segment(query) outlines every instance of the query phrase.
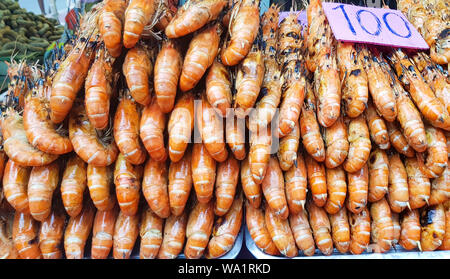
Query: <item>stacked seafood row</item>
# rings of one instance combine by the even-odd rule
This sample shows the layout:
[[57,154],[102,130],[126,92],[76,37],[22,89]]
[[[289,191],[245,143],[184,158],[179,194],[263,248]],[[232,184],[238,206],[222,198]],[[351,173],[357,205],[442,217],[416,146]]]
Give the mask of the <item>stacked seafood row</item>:
[[[202,143],[189,144],[194,122],[194,98],[200,97],[192,92],[181,94],[175,103],[175,95],[164,97],[163,92],[177,90],[178,78],[190,82],[190,70],[182,71],[181,43],[165,39],[158,53],[157,46],[158,29],[170,30],[171,26],[178,28],[186,23],[198,24],[191,16],[205,19],[201,26],[217,18],[227,5],[227,1],[191,1],[188,7],[181,8],[168,26],[172,10],[166,1],[104,1],[83,17],[76,37],[57,57],[48,68],[43,69],[23,63],[12,63],[10,70],[11,80],[2,118],[3,147],[2,162],[4,205],[2,212],[2,249],[4,257],[37,258],[81,258],[86,254],[84,248],[87,242],[91,242],[91,258],[106,258],[112,250],[113,258],[129,258],[138,238],[140,243],[140,258],[176,258],[181,252],[188,258],[217,258],[231,250],[240,230],[243,218],[244,195],[237,187],[239,175],[239,161],[225,151],[217,162]],[[198,56],[204,47],[216,49],[208,63],[212,64],[217,53],[221,23],[216,22],[202,29],[192,40],[191,55]],[[197,111],[204,121],[202,135],[207,136],[209,109]],[[153,76],[158,96],[151,96]],[[252,3],[254,14],[258,16],[258,3]],[[169,134],[167,146],[164,137],[166,128]],[[170,87],[176,75],[175,88]],[[190,66],[195,70],[195,60]],[[151,36],[146,40],[137,38]],[[130,49],[126,52],[122,45]]]
[[[308,27],[303,33],[294,13],[282,20],[277,31],[278,45],[271,45],[266,37],[265,42],[269,49],[276,48],[277,59],[281,68],[282,94],[277,136],[281,137],[277,157],[268,157],[262,180],[251,171],[252,157],[241,164],[241,183],[248,200],[246,204],[246,222],[248,230],[257,247],[268,254],[295,257],[301,250],[302,255],[311,256],[318,250],[325,255],[331,255],[335,247],[340,253],[387,252],[397,244],[408,250],[415,249],[425,251],[450,250],[450,172],[448,161],[450,85],[446,71],[423,52],[408,55],[398,49],[381,52],[377,49],[358,44],[335,42],[319,1],[311,1],[307,9]],[[267,74],[267,60],[270,56],[266,51],[264,55]],[[297,96],[290,98],[297,83]],[[270,9],[263,18],[270,14]]]

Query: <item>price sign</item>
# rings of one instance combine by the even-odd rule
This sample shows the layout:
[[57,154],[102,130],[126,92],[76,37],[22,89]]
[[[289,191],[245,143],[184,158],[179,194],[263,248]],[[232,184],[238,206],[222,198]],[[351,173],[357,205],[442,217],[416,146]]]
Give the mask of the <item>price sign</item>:
[[334,35],[337,40],[365,43],[406,48],[423,49],[429,49],[428,45],[419,33],[400,11],[396,10],[376,8],[371,8],[337,3],[323,2],[322,5]]
[[306,11],[296,11],[292,12],[280,12],[279,15],[279,23],[291,13],[297,13],[298,15],[298,22],[302,25],[304,29],[308,26],[307,18],[307,14]]

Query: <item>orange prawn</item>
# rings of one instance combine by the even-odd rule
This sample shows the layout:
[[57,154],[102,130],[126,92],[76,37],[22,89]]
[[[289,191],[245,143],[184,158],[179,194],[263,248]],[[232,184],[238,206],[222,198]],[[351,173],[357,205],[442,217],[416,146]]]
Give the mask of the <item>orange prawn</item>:
[[187,3],[177,10],[175,17],[169,22],[165,29],[165,33],[167,37],[172,38],[176,38],[184,36],[193,32],[199,29],[208,23],[218,18],[219,15],[223,9],[227,6],[228,2],[227,0],[194,0]]
[[279,147],[277,154],[280,164],[281,170],[285,171],[289,170],[295,162],[297,156],[297,152],[299,144],[300,136],[300,130],[298,122],[295,122],[294,127],[290,133],[286,135],[280,140]]
[[103,2],[104,5],[99,16],[98,23],[99,31],[102,36],[103,40],[108,51],[114,58],[120,56],[122,49],[122,33],[125,10],[126,10],[128,4],[126,0],[108,0]]
[[233,112],[227,117],[226,121],[225,134],[226,142],[234,156],[238,160],[244,160],[246,157],[246,152],[245,141],[246,137],[245,132],[245,126],[244,119],[236,117]]
[[327,168],[334,168],[340,166],[344,162],[348,155],[349,145],[347,133],[347,128],[344,123],[342,115],[341,115],[331,127],[325,128],[324,137],[324,141],[326,148],[325,164]]
[[46,166],[38,167],[34,167],[31,171],[28,183],[28,194],[29,206],[30,212],[33,218],[39,221],[46,219],[51,212],[51,209],[53,193],[56,189],[58,185],[59,179],[59,166],[57,162],[54,162]]
[[142,212],[140,223],[140,240],[141,238],[140,246],[139,259],[153,259],[157,256],[163,240],[163,230],[164,220],[157,215],[147,206]]
[[361,46],[352,43],[338,42],[336,52],[338,65],[340,72],[340,77],[342,85],[342,92],[343,110],[347,116],[353,118],[357,117],[366,109],[366,105],[368,101],[368,78],[364,70],[361,57],[362,55]]
[[359,171],[352,173],[347,173],[348,185],[348,197],[346,206],[349,211],[356,214],[362,211],[366,207],[368,199],[369,170],[366,163]]
[[436,178],[440,176],[445,170],[447,166],[448,162],[447,148],[446,139],[445,135],[442,130],[431,126],[425,126],[426,138],[426,142],[427,146],[426,153],[416,153],[420,169],[425,176],[429,178]]
[[371,237],[373,244],[370,245],[370,249],[377,253],[383,253],[389,251],[392,247],[394,235],[394,230],[391,212],[390,208],[385,198],[383,198],[376,202],[371,204],[370,209],[370,213],[372,221],[371,228]]
[[260,0],[243,0],[236,4],[233,8],[229,31],[230,35],[230,39],[229,42],[224,49],[221,55],[222,62],[227,66],[232,66],[237,65],[240,61],[246,57],[250,50],[253,43],[256,38],[260,24],[259,9]]
[[170,210],[172,214],[178,216],[182,214],[191,191],[193,181],[192,176],[191,159],[191,155],[190,151],[185,154],[181,160],[177,162],[171,162],[169,167],[168,182],[168,190]]
[[391,208],[394,213],[399,213],[405,209],[409,204],[409,199],[408,180],[406,169],[398,153],[395,153],[389,156],[389,168],[388,189],[387,198]]
[[269,161],[272,141],[271,129],[270,124],[269,126],[260,128],[255,132],[252,131],[250,135],[249,164],[253,179],[256,184],[261,184],[264,177],[266,173]]
[[326,168],[327,191],[328,196],[324,209],[330,214],[335,214],[344,207],[344,204],[347,193],[347,187],[346,174],[343,168],[340,166],[335,168],[329,169],[331,168]]
[[143,174],[143,169],[141,165],[137,166],[134,166],[125,160],[125,156],[120,153],[117,159],[115,164],[114,175],[114,184],[115,184],[117,200],[119,204],[121,211],[124,214],[129,216],[136,215],[138,208],[140,196],[141,183],[141,179]]
[[[375,144],[381,149],[388,149],[390,146],[389,136],[385,121],[381,116],[379,116],[372,102],[369,102],[366,109],[364,113],[368,128],[370,133],[370,137]],[[398,116],[401,115],[399,111]]]
[[92,235],[91,256],[94,259],[106,259],[110,253],[111,249],[113,246],[113,241],[114,229],[117,217],[119,213],[119,209],[116,203],[115,206],[111,209],[103,211],[97,211],[93,223]]
[[394,81],[394,95],[396,100],[397,108],[397,119],[402,129],[404,137],[405,137],[409,144],[415,151],[420,152],[424,152],[426,148],[426,136],[424,124],[422,120],[422,116],[410,98],[408,94],[402,87],[396,78]]
[[92,126],[97,129],[104,129],[108,126],[110,107],[110,99],[113,93],[113,86],[117,78],[113,70],[113,64],[115,59],[110,56],[102,46],[97,52],[96,57],[87,75],[85,85],[85,97],[84,101],[86,109],[86,113]]
[[322,7],[321,0],[315,0],[311,1],[307,7],[307,11],[308,31],[306,36],[306,45],[308,54],[306,58],[306,64],[310,72],[315,72],[317,68],[318,64],[318,59],[329,51],[331,35],[331,29],[327,21],[324,11]]
[[113,255],[114,259],[128,259],[131,255],[133,248],[139,234],[139,214],[132,215],[128,215],[121,211],[120,211],[115,223],[113,239]]
[[366,121],[362,115],[358,117],[353,119],[348,119],[349,122],[348,127],[348,134],[349,148],[348,155],[345,162],[343,164],[344,169],[348,172],[351,173],[355,172],[361,169],[366,163],[369,157],[372,145],[371,144],[369,132],[368,127]]
[[219,113],[222,117],[226,117],[229,113],[228,111],[231,107],[232,100],[231,83],[230,74],[228,70],[222,63],[217,60],[215,60],[209,70],[205,80],[206,88],[206,96],[208,101],[218,114]]
[[158,105],[163,113],[168,113],[172,111],[174,105],[177,92],[178,83],[181,73],[183,60],[182,59],[182,55],[178,43],[172,40],[165,40],[156,58],[154,69],[154,89]]
[[321,252],[325,255],[331,255],[333,251],[333,243],[331,233],[331,227],[329,219],[326,212],[323,208],[318,207],[315,203],[310,200],[307,203],[307,208],[309,215],[309,220],[313,233],[314,238],[316,245]]
[[25,97],[25,104],[23,114],[23,126],[25,130],[28,141],[35,147],[43,152],[51,154],[64,154],[72,151],[73,147],[67,134],[63,135],[60,131],[62,129],[55,129],[55,125],[50,120],[48,108],[49,105],[47,97],[44,92],[44,85],[42,80],[39,80],[37,85],[33,92]]
[[186,230],[188,217],[186,211],[179,216],[172,215],[167,218],[165,222],[164,228],[163,241],[157,255],[157,259],[175,259],[179,255],[183,248],[185,241]]
[[411,209],[420,208],[424,206],[428,203],[430,197],[431,187],[430,180],[421,172],[417,158],[406,158],[405,162],[405,166],[407,174],[408,181],[409,199],[409,204]]
[[384,69],[382,65],[386,63],[379,52],[374,49],[370,50],[365,49],[363,53],[364,69],[367,75],[370,95],[377,110],[388,122],[394,121],[397,115],[397,110],[394,95],[389,76]]
[[398,126],[398,124],[394,122],[386,122],[388,132],[390,140],[390,141],[392,145],[398,153],[405,155],[407,157],[414,157],[415,155],[414,149],[410,146],[405,137]]
[[205,95],[203,93],[202,96],[201,105],[196,107],[196,114],[197,126],[201,136],[204,145],[209,154],[218,162],[223,162],[228,158],[228,153],[224,139],[223,121],[222,117],[218,115],[206,99]]
[[199,203],[195,204],[190,212],[188,219],[186,231],[186,244],[184,249],[184,253],[187,259],[196,259],[200,258],[203,254],[208,244],[210,236],[211,235],[214,221],[214,206],[212,200],[207,203]]
[[66,222],[66,216],[59,201],[48,217],[41,222],[39,234],[39,248],[41,252],[44,259],[62,259],[62,245],[64,231],[64,227]]
[[326,54],[320,58],[318,66],[314,74],[314,91],[317,98],[317,118],[320,124],[324,127],[330,127],[336,121],[340,114],[341,87],[340,82],[339,75],[334,54],[332,52]]
[[266,207],[265,214],[265,222],[269,233],[271,237],[273,242],[282,255],[290,258],[294,257],[298,255],[298,248],[296,247],[295,240],[293,234],[289,225],[289,220],[285,218],[281,218],[279,214],[269,207]]
[[96,166],[107,166],[112,164],[116,159],[119,152],[117,147],[114,141],[106,138],[99,138],[97,132],[90,123],[83,106],[80,104],[75,106],[71,113],[69,120],[69,136],[75,151],[79,157],[83,159],[87,163]]
[[422,209],[420,213],[420,221],[421,229],[420,246],[422,251],[433,251],[442,245],[444,239],[445,231],[445,213],[444,206],[441,204],[433,206],[427,207]]
[[430,61],[430,58],[423,52],[419,52],[418,55],[413,57],[414,61],[416,62],[416,57],[421,57],[418,59],[423,60],[424,66],[423,64],[422,70],[420,65],[416,64],[421,73],[426,81],[434,92],[436,96],[446,108],[448,113],[450,113],[450,82],[447,77],[448,75],[443,71],[441,67],[439,67]]
[[297,247],[302,251],[305,256],[310,256],[314,255],[315,251],[315,244],[308,218],[307,210],[301,210],[300,212],[291,214],[289,215],[289,219],[290,227],[292,231]]
[[27,140],[26,133],[24,129],[23,118],[10,106],[2,116],[1,123],[3,138],[3,149],[10,159],[23,166],[43,166],[55,161],[58,157],[58,155],[45,153],[35,147]]
[[87,185],[89,190],[90,196],[96,208],[100,211],[104,211],[111,210],[115,203],[115,199],[114,194],[111,186],[114,182],[114,177],[113,170],[109,167],[97,167],[89,164],[87,167]]
[[145,26],[149,23],[155,13],[157,7],[156,3],[159,1],[153,0],[129,0],[128,6],[125,11],[124,23],[123,38],[123,43],[126,48],[131,48],[135,46],[141,36]]
[[266,200],[273,213],[280,217],[280,218],[284,220],[288,218],[289,212],[288,206],[286,198],[284,180],[282,171],[276,158],[271,157],[268,163],[267,170],[266,174],[261,184],[263,193]]
[[369,171],[368,202],[374,202],[380,200],[388,192],[389,176],[389,161],[388,157],[385,152],[381,149],[376,149],[372,151],[369,157],[368,164]]
[[223,162],[218,164],[216,177],[215,188],[215,198],[214,211],[216,216],[224,216],[230,209],[235,199],[236,190],[239,178],[239,163],[233,156],[229,156],[227,160]]
[[170,116],[167,129],[169,136],[169,154],[171,161],[176,162],[180,160],[183,156],[187,147],[191,140],[191,136],[194,126],[194,97],[192,93],[185,93],[178,100]]
[[[275,115],[277,108],[279,105],[282,92],[282,82],[280,77],[281,73],[274,59],[270,61],[265,61],[265,70],[264,77],[260,93],[262,97],[256,104],[254,110],[250,110],[249,119],[249,130],[254,131],[265,127],[270,124]],[[278,129],[275,130],[277,136],[280,137]],[[238,112],[240,112],[242,108],[238,108]]]
[[65,230],[64,237],[64,244],[65,254],[67,259],[80,259],[84,257],[84,251],[85,245],[92,228],[95,215],[95,208],[91,201],[85,201],[83,208],[79,215],[75,217],[71,217],[69,221]]
[[243,216],[243,204],[244,200],[243,197],[242,192],[239,192],[233,202],[228,211],[224,216],[217,219],[214,225],[211,239],[209,241],[205,256],[207,258],[217,258],[225,254],[232,249],[240,230],[242,222]]
[[259,208],[261,201],[262,197],[261,186],[255,183],[251,172],[249,163],[249,159],[247,156],[242,162],[240,168],[240,174],[241,184],[245,195],[249,205],[255,208]]
[[131,99],[127,96],[123,96],[117,107],[114,120],[114,138],[119,150],[128,162],[137,165],[144,163],[146,158],[146,153],[139,136],[140,116],[138,105]]
[[296,214],[301,212],[305,208],[305,204],[307,191],[307,171],[304,159],[302,154],[299,151],[295,160],[295,164],[288,170],[284,174],[285,187],[286,197],[289,209],[289,214]]
[[123,62],[122,67],[123,75],[125,76],[130,93],[135,101],[142,105],[148,105],[151,100],[151,92],[154,88],[149,84],[149,79],[153,71],[153,56],[154,50],[143,44],[138,44],[128,51]]
[[28,192],[27,191],[28,183],[32,167],[23,167],[14,162],[13,160],[9,159],[6,164],[2,182],[3,189],[2,190],[4,196],[8,202],[17,212],[30,213],[29,208]]
[[323,207],[326,203],[328,197],[327,192],[327,186],[326,173],[324,165],[320,163],[313,159],[310,155],[306,155],[305,162],[307,167],[308,181],[308,186],[311,191],[312,199],[317,207]]
[[164,142],[164,131],[166,127],[167,118],[160,108],[157,101],[155,97],[154,97],[149,105],[144,107],[141,117],[140,124],[139,133],[142,143],[152,159],[158,161],[163,161],[167,159],[167,151]]
[[350,252],[357,255],[362,253],[366,250],[369,245],[370,241],[371,229],[371,221],[369,211],[366,207],[361,212],[356,214],[349,212],[349,221],[351,233]]
[[216,175],[216,162],[210,155],[207,151],[205,146],[201,143],[195,143],[192,150],[191,162],[192,174],[192,178],[196,195],[199,202],[202,203],[206,203],[210,201],[213,195]]
[[450,166],[447,166],[443,173],[437,178],[433,179],[431,183],[431,190],[429,202],[429,205],[434,205],[443,203],[450,199]]
[[[272,39],[278,41],[277,51],[283,67],[282,72],[284,81],[283,88],[283,101],[281,102],[277,134],[282,137],[290,133],[299,118],[303,104],[305,95],[306,75],[306,69],[302,61],[303,55],[301,50],[303,46],[302,26],[297,22],[297,13],[290,13],[280,24],[278,32],[278,38]],[[270,12],[268,18],[263,17],[263,34],[264,32],[264,23],[268,20],[267,26],[270,32],[277,32],[278,12],[275,10],[275,16],[270,17]],[[267,43],[265,48],[269,48],[268,52],[274,47]],[[275,21],[275,27],[271,26]],[[270,67],[271,64],[265,63]]]
[[142,191],[147,202],[152,211],[156,214],[161,218],[167,218],[170,214],[169,197],[167,187],[168,182],[167,175],[167,168],[165,162],[160,162],[150,159],[146,162],[145,166],[142,183]]
[[184,92],[193,89],[203,76],[208,68],[213,64],[214,60],[217,55],[220,41],[220,37],[222,30],[218,23],[197,33],[196,33],[190,43],[183,62],[182,70],[179,82],[180,89]]
[[21,259],[41,259],[42,257],[41,252],[39,248],[39,243],[38,239],[39,235],[39,222],[34,219],[30,214],[25,213],[16,211],[14,217],[12,233],[12,237],[15,249],[16,249],[18,254]]
[[316,103],[314,95],[311,88],[310,83],[307,83],[306,90],[306,94],[299,122],[300,124],[300,131],[303,145],[306,151],[316,160],[320,162],[325,161],[325,148],[323,140],[320,131],[319,125],[317,121],[316,114]]
[[407,250],[411,250],[417,247],[420,242],[421,229],[420,222],[420,217],[419,212],[416,208],[415,210],[408,210],[402,213],[401,222],[401,233],[399,243],[403,248]]
[[250,204],[247,199],[246,206],[245,215],[247,228],[249,232],[251,237],[255,243],[257,247],[267,254],[272,255],[279,255],[280,253],[277,247],[273,241],[271,236],[267,228],[264,211],[260,208],[256,208]]
[[344,207],[334,214],[329,214],[329,218],[331,226],[332,238],[334,245],[338,251],[342,253],[346,253],[349,249],[350,243],[350,227],[346,208]]
[[263,55],[260,49],[259,49],[255,43],[251,50],[241,63],[239,64],[235,82],[236,93],[234,97],[234,107],[237,117],[243,118],[249,113],[250,109],[254,106],[261,89],[264,77],[264,71],[265,71]]
[[413,63],[399,48],[391,54],[390,59],[401,82],[412,98],[425,119],[431,122],[433,126],[447,130],[450,130],[450,116],[444,106],[435,95],[431,88],[425,81],[415,65]]
[[70,52],[68,55],[58,68],[57,72],[52,81],[51,95],[50,100],[50,117],[53,123],[57,124],[63,122],[67,115],[69,114],[78,92],[84,84],[89,68],[94,57],[94,48],[88,46],[89,41],[84,42],[81,39]]
[[87,184],[87,167],[85,162],[75,154],[71,157],[70,157],[66,164],[61,182],[61,194],[64,207],[69,216],[75,217],[81,212],[83,205],[83,198],[84,194]]

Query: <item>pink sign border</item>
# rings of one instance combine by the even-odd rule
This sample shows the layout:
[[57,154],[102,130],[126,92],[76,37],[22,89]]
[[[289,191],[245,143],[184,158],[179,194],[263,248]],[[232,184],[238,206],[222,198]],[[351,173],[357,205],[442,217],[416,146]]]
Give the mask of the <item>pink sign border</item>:
[[385,46],[406,48],[411,49],[429,49],[428,45],[416,29],[399,10],[384,9],[378,8],[364,7],[360,6],[329,2],[323,2],[322,5],[326,16],[328,20],[333,20],[333,18],[330,14],[330,10],[335,7],[339,5],[343,5],[353,9],[357,7],[364,8],[365,10],[374,11],[384,10],[396,13],[404,19],[409,25],[411,32],[416,32],[414,40],[419,40],[419,42],[412,43],[408,44],[391,42],[379,42],[372,40],[364,40],[348,39],[340,37],[340,33],[335,30],[336,27],[335,24],[330,23],[333,33],[336,39],[340,41],[361,43]]

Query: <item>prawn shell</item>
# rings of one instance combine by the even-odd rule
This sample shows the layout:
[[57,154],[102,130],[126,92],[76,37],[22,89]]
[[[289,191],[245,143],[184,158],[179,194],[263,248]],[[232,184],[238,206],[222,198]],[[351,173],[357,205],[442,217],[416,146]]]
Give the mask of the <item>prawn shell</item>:
[[249,232],[257,247],[267,254],[272,255],[281,255],[278,249],[274,243],[266,225],[265,216],[264,210],[260,208],[256,208],[250,204],[247,199],[246,204],[245,216],[247,228]]
[[19,114],[11,109],[7,109],[7,116],[2,117],[1,124],[3,139],[3,149],[10,159],[23,166],[43,166],[49,164],[57,159],[59,155],[45,153],[34,147],[28,142],[24,128],[23,119]]
[[196,259],[200,258],[203,254],[208,244],[210,236],[211,235],[214,221],[214,206],[212,200],[207,203],[197,203],[192,209],[189,215],[186,231],[186,244],[184,249],[184,253],[187,259]]
[[182,212],[184,213],[178,216],[174,215],[171,215],[166,219],[164,227],[163,241],[157,255],[157,259],[174,259],[182,252],[185,241],[186,230],[188,217],[186,212]]
[[180,50],[179,50],[175,41],[168,40],[163,43],[162,47],[157,56],[154,69],[154,88],[157,102],[160,108],[163,113],[168,113],[172,111],[174,105],[177,92],[178,82],[181,74],[183,59]]
[[194,0],[185,5],[178,9],[174,17],[165,28],[165,33],[167,37],[172,38],[176,38],[184,36],[193,32],[199,29],[205,25],[209,22],[215,20],[228,3],[228,0],[222,0],[216,1],[208,0],[204,1]]
[[51,212],[53,193],[56,189],[58,185],[59,179],[59,166],[57,162],[54,162],[46,166],[38,167],[34,167],[31,171],[28,183],[28,197],[30,212],[33,218],[38,221],[42,221],[48,217]]
[[157,215],[147,206],[142,212],[140,223],[140,230],[139,232],[141,241],[140,246],[139,259],[153,259],[157,256],[163,241],[163,232],[164,220]]
[[38,149],[45,153],[58,155],[68,153],[73,150],[72,144],[67,136],[63,136],[58,133],[50,119],[48,109],[48,104],[38,96],[30,96],[26,97],[23,115],[23,125],[29,142]]
[[126,160],[135,165],[138,165],[144,163],[146,158],[146,153],[139,136],[140,121],[140,117],[137,105],[134,101],[124,97],[119,103],[116,112],[114,120],[114,139],[120,151],[124,156]]
[[131,255],[132,250],[139,234],[139,221],[140,219],[138,214],[132,215],[126,215],[121,211],[116,219],[113,238],[113,255],[114,259],[128,259]]
[[167,175],[167,168],[165,162],[160,162],[149,159],[145,165],[144,173],[142,183],[142,191],[147,202],[152,211],[161,218],[166,218],[170,216],[169,197],[167,187],[168,182]]
[[198,143],[194,143],[191,159],[192,177],[194,187],[197,199],[201,203],[208,203],[211,199],[213,195],[216,176],[216,162],[210,155],[207,151],[204,144]]
[[81,158],[87,163],[96,166],[110,166],[116,159],[119,151],[114,141],[109,144],[103,143],[101,139],[98,138],[96,131],[89,121],[83,106],[78,104],[72,111],[69,121],[69,136],[74,147],[74,150],[80,158]]
[[75,154],[74,156],[69,159],[65,167],[61,183],[61,194],[64,207],[66,211],[69,215],[74,217],[78,215],[81,211],[83,206],[83,197],[87,184],[87,167],[85,162],[79,157]]
[[276,158],[271,157],[269,161],[266,174],[261,184],[262,189],[264,196],[267,201],[268,205],[272,210],[272,214],[276,215],[283,220],[286,220],[289,215],[289,209],[287,203],[285,191],[284,179],[282,171]]
[[92,235],[91,254],[91,258],[96,259],[106,259],[110,253],[113,246],[113,238],[115,225],[119,212],[117,204],[112,209],[101,211],[96,212],[93,224]]

